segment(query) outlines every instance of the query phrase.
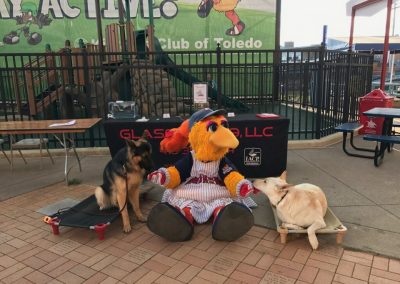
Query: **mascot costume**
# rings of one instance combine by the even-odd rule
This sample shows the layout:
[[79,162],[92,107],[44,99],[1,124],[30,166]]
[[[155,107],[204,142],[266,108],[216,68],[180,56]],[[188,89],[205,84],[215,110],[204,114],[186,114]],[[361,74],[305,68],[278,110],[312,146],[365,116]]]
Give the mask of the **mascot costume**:
[[250,181],[246,179],[237,171],[235,167],[225,156],[228,151],[237,147],[239,142],[235,136],[229,129],[224,110],[213,110],[206,108],[196,112],[178,128],[170,130],[161,144],[161,150],[165,152],[178,151],[180,147],[185,146],[189,143],[192,150],[173,166],[166,168],[161,168],[149,174],[148,179],[166,188],[161,203],[155,205],[149,214],[147,225],[152,232],[168,240],[177,242],[190,240],[193,234],[194,223],[202,224],[213,218],[212,236],[215,240],[228,241],[234,241],[248,232],[254,223],[254,218],[249,208],[257,206],[253,200],[247,196],[255,190]]

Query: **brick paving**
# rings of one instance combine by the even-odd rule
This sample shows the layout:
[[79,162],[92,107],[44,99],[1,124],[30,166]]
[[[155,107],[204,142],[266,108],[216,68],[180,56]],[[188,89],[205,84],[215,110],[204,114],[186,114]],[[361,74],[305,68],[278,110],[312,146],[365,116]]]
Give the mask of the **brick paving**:
[[[34,211],[38,209],[66,198],[81,200],[93,193],[94,187],[89,185],[83,185],[67,187],[62,183],[54,185],[9,199],[0,203],[0,283],[280,283],[400,283],[400,260],[365,253],[346,250],[331,242],[320,243],[320,248],[316,251],[312,251],[305,236],[292,237],[285,246],[280,244],[278,235],[275,231],[260,227],[254,226],[248,234],[237,241],[231,243],[214,241],[211,237],[211,224],[196,225],[193,240],[182,243],[173,243],[165,241],[151,233],[144,224],[132,219],[133,229],[130,234],[123,234],[120,219],[112,224],[106,232],[106,240],[99,241],[95,233],[87,229],[61,227],[59,236],[53,235],[49,226],[42,221],[43,215]],[[155,203],[151,201],[143,201],[141,206],[146,214]]]

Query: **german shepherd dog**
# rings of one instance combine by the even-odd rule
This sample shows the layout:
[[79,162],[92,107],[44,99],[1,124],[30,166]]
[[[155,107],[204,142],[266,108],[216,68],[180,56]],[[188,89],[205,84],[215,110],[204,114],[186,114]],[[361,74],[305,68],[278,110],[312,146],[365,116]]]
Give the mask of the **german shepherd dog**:
[[147,222],[141,211],[139,205],[139,188],[143,180],[144,175],[152,170],[153,164],[151,157],[151,146],[144,137],[137,140],[126,140],[126,146],[118,151],[114,157],[106,166],[103,173],[103,184],[95,189],[95,194],[100,210],[115,206],[118,206],[121,212],[123,224],[123,231],[126,233],[130,232],[131,228],[127,205],[128,199],[132,206],[136,216],[140,222]]

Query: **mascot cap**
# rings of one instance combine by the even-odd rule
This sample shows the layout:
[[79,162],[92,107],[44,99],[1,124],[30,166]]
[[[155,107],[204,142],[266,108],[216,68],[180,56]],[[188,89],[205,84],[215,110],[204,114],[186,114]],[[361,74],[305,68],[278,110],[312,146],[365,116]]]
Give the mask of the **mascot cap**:
[[192,115],[189,120],[189,130],[192,128],[195,123],[203,120],[208,117],[215,115],[225,115],[226,113],[226,111],[224,109],[212,110],[208,108],[205,108],[198,111],[193,114]]
[[36,16],[37,14],[37,7],[34,3],[28,2],[26,2],[21,5],[21,12],[25,12],[26,13],[31,12],[32,14],[32,15]]

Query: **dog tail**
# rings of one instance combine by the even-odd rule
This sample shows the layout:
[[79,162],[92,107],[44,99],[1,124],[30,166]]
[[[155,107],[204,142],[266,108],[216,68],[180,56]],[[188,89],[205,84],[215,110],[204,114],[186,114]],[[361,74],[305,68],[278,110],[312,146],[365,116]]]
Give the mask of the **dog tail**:
[[94,194],[96,198],[97,202],[98,206],[99,204],[100,210],[102,210],[111,207],[111,202],[110,198],[106,193],[102,187],[103,186],[99,186],[97,187],[96,188]]

